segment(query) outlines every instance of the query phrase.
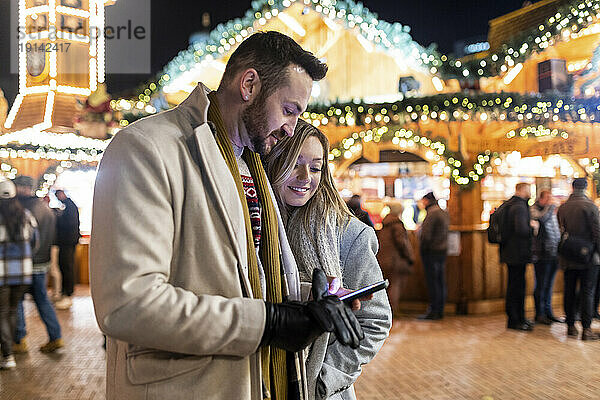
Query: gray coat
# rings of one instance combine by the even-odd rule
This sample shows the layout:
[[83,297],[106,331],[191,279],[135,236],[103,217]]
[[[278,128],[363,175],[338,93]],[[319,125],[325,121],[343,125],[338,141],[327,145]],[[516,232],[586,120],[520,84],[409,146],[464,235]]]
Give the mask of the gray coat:
[[[355,350],[336,341],[334,336],[322,335],[312,346],[307,366],[309,389],[309,398],[321,399],[356,400],[353,384],[362,372],[361,366],[370,362],[381,348],[389,333],[392,322],[392,315],[386,291],[375,292],[372,300],[362,302],[360,310],[355,313],[365,335],[359,348]],[[378,244],[374,229],[352,217],[347,227],[340,234],[340,264],[342,271],[342,280],[345,288],[354,290],[384,279],[376,257]],[[310,392],[316,385],[315,394]]]
[[[557,215],[560,227],[562,232],[567,232],[569,235],[584,239],[595,244],[596,251],[592,260],[597,266],[599,263],[598,251],[600,250],[600,224],[598,207],[588,198],[582,190],[575,190],[566,202],[559,207]],[[567,269],[583,269],[589,266],[571,261],[559,256],[559,262],[562,268]]]

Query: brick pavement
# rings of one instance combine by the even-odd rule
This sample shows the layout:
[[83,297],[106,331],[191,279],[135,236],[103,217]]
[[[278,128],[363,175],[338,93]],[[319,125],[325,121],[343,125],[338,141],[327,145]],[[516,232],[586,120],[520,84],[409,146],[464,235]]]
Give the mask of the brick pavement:
[[[505,330],[505,318],[501,315],[479,317],[449,317],[442,321],[422,322],[409,318],[396,319],[390,337],[379,354],[371,364],[366,366],[356,385],[357,394],[360,400],[425,399],[465,399],[484,400],[535,399],[600,399],[600,342],[586,342],[566,338],[565,325],[555,324],[551,327],[537,327],[531,334]],[[0,400],[44,400],[49,399],[72,400],[104,400],[104,353],[101,347],[102,338],[95,321],[87,287],[78,287],[72,311],[58,311],[67,347],[47,356],[36,349],[47,341],[45,330],[31,301],[26,302],[30,354],[17,356],[17,370],[0,372]]]

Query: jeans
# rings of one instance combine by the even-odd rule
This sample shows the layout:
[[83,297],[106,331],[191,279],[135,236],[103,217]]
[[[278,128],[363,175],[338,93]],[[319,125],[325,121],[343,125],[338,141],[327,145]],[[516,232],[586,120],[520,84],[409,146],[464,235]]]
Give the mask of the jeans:
[[445,280],[445,269],[446,255],[432,254],[427,254],[421,253],[421,256],[423,264],[430,301],[429,313],[443,316],[445,303],[447,294],[447,290]]
[[552,294],[554,281],[558,267],[557,259],[553,259],[549,260],[543,260],[535,263],[535,285],[534,294],[536,317],[553,316],[552,305]]
[[580,304],[581,322],[584,329],[590,327],[593,314],[593,300],[595,287],[598,275],[598,266],[591,266],[586,269],[568,269],[564,271],[564,306],[566,314],[566,322],[569,326],[573,326],[574,324],[578,306],[576,289],[578,280],[580,285],[580,294],[581,299]]
[[525,323],[524,300],[525,302],[525,276],[526,264],[517,264],[515,265],[508,265],[508,278],[505,302],[505,310],[508,317],[508,325]]
[[[37,308],[39,314],[46,327],[50,342],[51,341],[61,338],[61,329],[54,309],[48,298],[46,289],[47,277],[46,273],[33,274],[32,285],[30,291]],[[15,338],[15,342],[18,343],[26,336],[26,330],[25,319],[22,300],[18,305]]]
[[75,245],[59,245],[59,265],[62,275],[62,294],[66,296],[72,296],[74,291],[74,282],[75,278],[74,271]]
[[0,286],[0,345],[3,357],[8,356],[12,354],[12,346],[16,324],[17,305],[22,300],[23,296],[29,285],[15,285],[11,286]]

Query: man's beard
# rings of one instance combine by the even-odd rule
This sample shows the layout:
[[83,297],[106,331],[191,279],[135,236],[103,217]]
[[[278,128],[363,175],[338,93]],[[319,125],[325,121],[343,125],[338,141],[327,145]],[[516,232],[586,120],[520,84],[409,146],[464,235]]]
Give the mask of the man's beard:
[[242,120],[244,124],[253,148],[252,150],[260,155],[266,155],[267,151],[265,142],[269,135],[267,124],[266,100],[260,94],[259,97],[242,112]]

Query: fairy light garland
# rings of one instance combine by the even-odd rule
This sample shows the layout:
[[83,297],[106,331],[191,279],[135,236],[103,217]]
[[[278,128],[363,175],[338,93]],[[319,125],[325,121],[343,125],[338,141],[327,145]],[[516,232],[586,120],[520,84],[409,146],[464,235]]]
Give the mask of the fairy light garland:
[[568,139],[569,135],[567,132],[556,129],[552,129],[545,127],[541,125],[536,126],[530,126],[510,131],[504,136],[509,139],[514,138],[525,138],[530,137],[534,138],[549,137],[555,138],[560,137],[564,139]]
[[329,161],[334,163],[344,159],[351,159],[361,152],[364,143],[372,142],[379,143],[391,143],[398,146],[399,150],[409,151],[416,148],[420,148],[425,151],[426,157],[430,162],[436,164],[443,163],[443,172],[449,176],[451,181],[463,189],[469,189],[487,174],[492,172],[491,159],[500,155],[487,150],[476,157],[472,166],[468,167],[460,155],[449,150],[443,140],[432,140],[409,129],[400,129],[393,131],[387,125],[382,127],[354,132],[348,137],[342,140],[336,147],[332,148],[328,156]]
[[85,163],[95,163],[100,161],[103,152],[109,144],[110,139],[104,140],[88,138],[72,133],[65,133],[61,134],[50,132],[41,131],[31,128],[20,131],[7,133],[0,137],[0,159],[21,158],[39,160],[43,159],[48,160],[71,161]]
[[[600,122],[600,107],[596,98],[574,98],[566,96],[536,95],[524,95],[516,93],[489,94],[484,93],[475,95],[453,94],[442,94],[434,96],[415,98],[409,98],[393,103],[366,104],[357,102],[329,105],[313,104],[301,117],[311,123],[319,125],[354,126],[383,125],[391,122],[398,123],[408,123],[422,121],[479,121],[483,122],[496,121],[513,121],[539,125],[554,122],[582,122],[589,123]],[[121,126],[125,126],[138,119],[157,112],[156,108],[141,101],[120,99],[111,102],[112,107],[123,114]]]
[[534,95],[528,96],[515,93],[502,93],[498,94],[478,94],[474,95],[454,94],[443,94],[434,96],[417,98],[408,98],[398,102],[373,104],[350,103],[331,105],[312,105],[310,111],[303,113],[302,117],[308,121],[319,125],[356,126],[367,126],[371,124],[386,124],[391,121],[398,124],[422,121],[466,121],[470,120],[483,122],[496,121],[513,121],[539,125],[554,122],[600,122],[600,107],[596,98],[581,99],[564,96]]
[[542,52],[552,45],[592,34],[600,33],[600,26],[597,22],[600,18],[600,0],[576,0],[559,8],[557,12],[548,18],[541,24],[530,29],[522,32],[516,37],[503,44],[497,49],[492,49],[486,57],[477,59],[461,60],[450,58],[446,55],[436,54],[433,64],[444,78],[484,77],[500,75],[506,73],[513,66],[525,61],[534,53]]

